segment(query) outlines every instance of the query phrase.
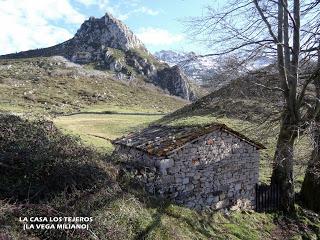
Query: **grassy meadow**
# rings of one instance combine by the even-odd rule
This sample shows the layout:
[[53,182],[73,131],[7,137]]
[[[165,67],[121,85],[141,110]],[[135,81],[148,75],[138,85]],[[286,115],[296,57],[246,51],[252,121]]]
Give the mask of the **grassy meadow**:
[[100,114],[99,113],[93,114],[92,113],[86,114],[77,114],[70,116],[66,116],[58,117],[54,119],[55,124],[66,132],[79,136],[85,143],[96,148],[100,151],[111,153],[113,149],[113,147],[110,141],[122,136],[128,133],[142,128],[146,126],[152,122],[157,120],[163,116],[158,114],[156,115],[150,115],[147,113],[142,114],[138,114],[127,112],[126,113],[124,108],[124,113]]
[[[233,98],[229,98],[230,91],[224,89],[191,105],[186,101],[170,96],[147,85],[137,82],[128,84],[118,80],[108,73],[86,72],[90,70],[66,66],[62,63],[46,58],[35,59],[7,60],[0,61],[0,67],[6,71],[0,71],[0,111],[3,116],[0,122],[1,133],[0,148],[4,153],[14,151],[15,153],[7,164],[10,168],[1,168],[0,182],[9,184],[0,184],[0,239],[65,239],[130,239],[134,240],[147,239],[175,239],[179,240],[198,239],[262,240],[269,239],[289,239],[296,240],[320,238],[320,223],[319,216],[298,206],[298,210],[296,216],[286,216],[279,212],[271,213],[257,213],[253,211],[232,212],[228,211],[215,212],[210,210],[199,212],[168,202],[146,193],[129,172],[121,172],[118,165],[110,156],[113,150],[110,141],[125,134],[142,128],[152,123],[179,125],[207,124],[213,122],[221,122],[253,139],[262,143],[268,148],[261,152],[260,182],[269,182],[273,152],[279,125],[275,122],[258,120],[264,118],[278,108],[260,99],[249,99],[245,97],[237,96],[236,86],[232,86]],[[23,231],[21,224],[17,219],[21,216],[92,216],[94,220],[89,231],[53,231],[45,230]],[[300,138],[297,158],[308,159],[308,138]],[[298,182],[303,178],[303,165],[297,165],[296,174]],[[46,121],[52,121],[57,128],[53,131],[48,130]],[[28,158],[23,157],[28,152]],[[25,188],[30,189],[26,194]]]

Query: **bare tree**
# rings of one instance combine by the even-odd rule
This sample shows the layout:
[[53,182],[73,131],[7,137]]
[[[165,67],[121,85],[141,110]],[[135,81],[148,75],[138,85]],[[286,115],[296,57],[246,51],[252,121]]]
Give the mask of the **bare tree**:
[[294,205],[293,153],[295,140],[305,120],[302,115],[304,109],[307,105],[305,98],[308,85],[312,82],[311,80],[301,81],[300,76],[300,66],[312,59],[314,50],[316,37],[319,32],[319,1],[304,1],[302,5],[300,0],[248,0],[230,2],[227,6],[223,6],[223,10],[220,9],[216,10],[210,7],[207,15],[190,21],[195,31],[192,36],[205,37],[201,41],[208,42],[217,52],[209,55],[216,55],[227,54],[235,52],[248,59],[260,55],[275,57],[277,61],[277,65],[283,99],[285,103],[283,108],[280,129],[275,152],[272,178],[272,182],[279,184],[282,191],[282,209],[287,212],[294,211]]

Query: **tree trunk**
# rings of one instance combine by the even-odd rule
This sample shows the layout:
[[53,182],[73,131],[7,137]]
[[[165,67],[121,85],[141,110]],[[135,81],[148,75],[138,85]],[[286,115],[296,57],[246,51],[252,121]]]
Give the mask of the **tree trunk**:
[[290,51],[289,42],[289,14],[287,10],[288,8],[287,0],[278,0],[278,43],[277,47],[278,63],[278,68],[286,105],[283,111],[280,132],[278,138],[274,159],[273,171],[271,180],[273,184],[279,185],[282,193],[281,202],[281,209],[287,213],[295,211],[294,202],[295,204],[295,199],[293,175],[293,168],[294,142],[297,136],[297,127],[299,119],[299,112],[297,108],[297,96],[296,92],[298,77],[299,58],[300,40],[300,0],[294,0],[294,13],[295,25],[293,37],[293,47]]
[[313,140],[314,140],[314,147],[310,161],[309,161],[304,180],[302,186],[301,193],[301,197],[303,202],[306,207],[313,210],[317,212],[320,212],[320,205],[319,201],[320,197],[320,145],[320,126],[318,125],[320,122],[320,120],[315,127]]
[[[304,180],[302,185],[301,192],[302,201],[304,202],[305,206],[317,212],[320,212],[320,205],[319,201],[320,197],[320,114],[317,114],[315,121],[315,125],[313,131],[313,151],[311,157],[309,161]],[[320,77],[318,74],[314,81],[315,89],[317,98],[320,99]],[[320,70],[320,44],[319,42],[318,53],[318,62],[317,66]]]
[[280,186],[281,191],[282,195],[281,202],[281,210],[288,213],[295,210],[294,206],[295,200],[293,177],[293,149],[294,141],[297,136],[296,130],[296,126],[291,120],[290,114],[288,109],[283,112],[283,113],[280,131],[278,138],[274,159],[274,163],[272,176],[271,180],[272,184],[276,184]]

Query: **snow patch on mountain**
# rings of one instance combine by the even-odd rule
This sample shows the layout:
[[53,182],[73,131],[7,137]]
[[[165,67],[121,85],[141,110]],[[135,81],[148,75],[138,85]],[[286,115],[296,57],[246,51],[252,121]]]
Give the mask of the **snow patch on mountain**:
[[[181,52],[177,52],[170,50],[162,50],[153,54],[154,56],[161,61],[165,62],[171,66],[178,65],[185,73],[189,78],[199,85],[203,85],[210,81],[213,85],[212,79],[215,79],[217,86],[224,82],[224,79],[219,79],[223,70],[225,64],[222,60],[215,56],[197,57],[197,54],[193,52],[185,53]],[[251,71],[263,68],[275,62],[272,58],[266,57],[257,57],[250,61],[249,61],[238,69],[239,73]]]
[[171,66],[178,65],[185,73],[189,77],[196,83],[201,85],[208,79],[215,75],[217,70],[218,63],[215,57],[205,57],[197,58],[197,54],[193,52],[185,53],[181,53],[170,50],[162,50],[153,54],[154,56],[161,61],[165,62]]

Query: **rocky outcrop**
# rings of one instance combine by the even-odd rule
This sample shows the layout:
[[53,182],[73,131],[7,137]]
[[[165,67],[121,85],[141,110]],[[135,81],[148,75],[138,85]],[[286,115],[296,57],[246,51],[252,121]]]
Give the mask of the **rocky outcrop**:
[[91,17],[82,24],[80,28],[77,32],[73,39],[76,44],[82,46],[86,45],[92,48],[88,50],[93,50],[99,48],[103,49],[107,47],[118,49],[125,51],[134,48],[144,48],[143,44],[133,33],[129,28],[120,21],[115,18],[111,15],[107,13],[104,17],[98,19]]
[[195,97],[193,93],[190,89],[190,88],[187,77],[186,76],[177,65],[172,67],[168,67],[161,70],[157,72],[156,76],[154,78],[154,84],[168,91],[170,94],[178,96],[188,100],[194,100]]
[[127,64],[135,69],[138,73],[147,77],[150,78],[156,75],[157,73],[157,69],[155,65],[154,65],[156,60],[155,60],[151,54],[146,52],[147,56],[148,57],[145,57],[141,56],[141,52],[139,55],[139,52],[135,51],[128,51],[126,54],[126,60]]
[[84,64],[93,63],[100,69],[108,69],[122,76],[120,79],[126,79],[131,80],[137,75],[141,76],[148,81],[161,88],[167,90],[170,94],[178,96],[188,100],[194,99],[194,95],[189,86],[187,77],[176,67],[170,67],[167,63],[162,63],[153,56],[127,26],[107,12],[102,18],[97,18],[91,17],[83,23],[73,38],[60,44],[47,48],[33,50],[0,56],[0,59],[9,58],[22,58],[48,56],[53,56],[57,55],[62,56],[75,63]]
[[104,60],[107,49],[110,48],[118,49],[123,51],[127,51],[131,49],[139,48],[147,51],[144,46],[142,42],[137,38],[129,28],[120,21],[115,18],[111,15],[107,13],[104,17],[98,19],[93,17],[91,17],[82,24],[80,28],[77,32],[72,40],[73,50],[72,56],[68,56],[72,61],[81,63],[88,62]]

